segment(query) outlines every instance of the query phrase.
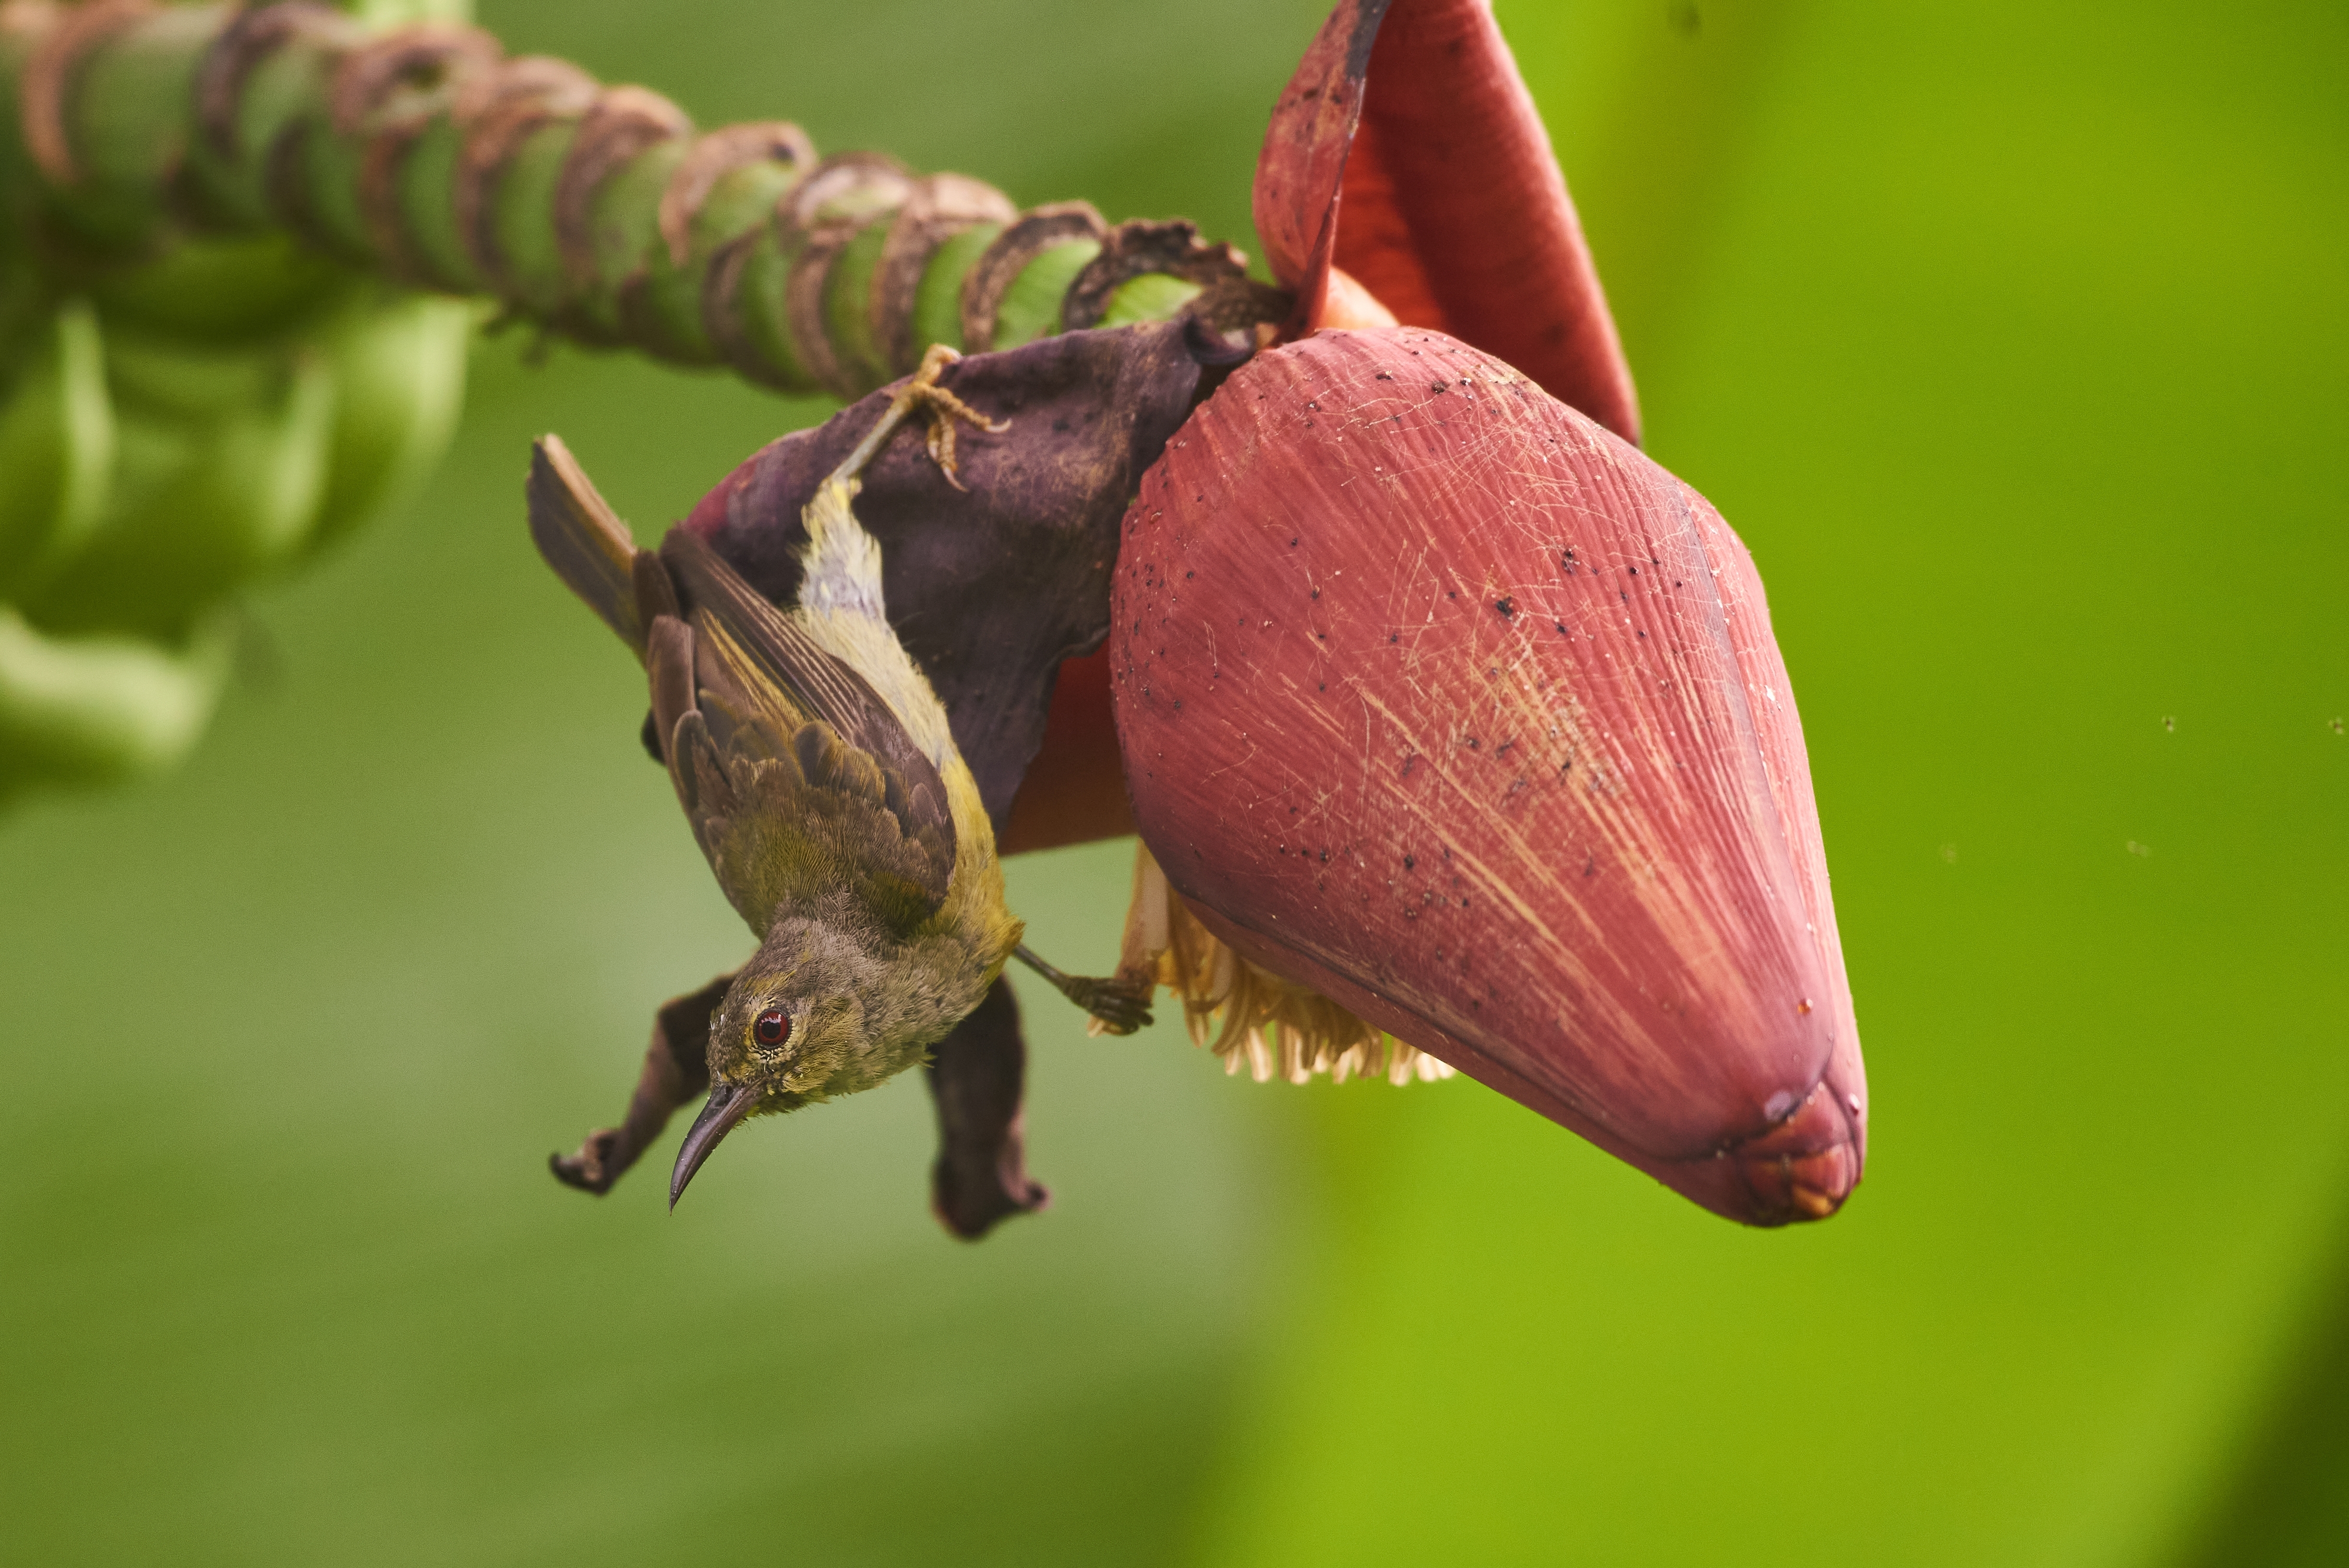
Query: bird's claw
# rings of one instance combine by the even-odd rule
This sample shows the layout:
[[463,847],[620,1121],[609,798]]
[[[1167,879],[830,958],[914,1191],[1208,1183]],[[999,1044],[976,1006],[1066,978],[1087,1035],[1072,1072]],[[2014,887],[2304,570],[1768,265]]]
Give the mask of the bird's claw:
[[946,345],[934,345],[926,354],[917,371],[895,395],[862,439],[833,472],[830,482],[854,487],[862,472],[907,417],[919,410],[927,417],[927,452],[950,485],[965,490],[957,476],[955,446],[955,420],[961,419],[994,435],[1009,429],[1009,421],[992,421],[937,382],[945,368],[962,356]]
[[945,367],[961,357],[955,350],[942,344],[930,346],[916,372],[897,397],[897,406],[908,412],[919,407],[928,416],[926,443],[929,455],[949,484],[959,490],[965,489],[957,476],[955,422],[958,418],[991,434],[1001,434],[1009,428],[1009,421],[992,421],[937,382]]
[[607,1193],[623,1171],[610,1157],[621,1130],[603,1129],[590,1133],[573,1155],[550,1154],[549,1166],[554,1177],[565,1185],[600,1196]]
[[1061,988],[1065,995],[1092,1016],[1100,1031],[1119,1036],[1130,1035],[1152,1023],[1151,989],[1131,985],[1113,977],[1070,977]]

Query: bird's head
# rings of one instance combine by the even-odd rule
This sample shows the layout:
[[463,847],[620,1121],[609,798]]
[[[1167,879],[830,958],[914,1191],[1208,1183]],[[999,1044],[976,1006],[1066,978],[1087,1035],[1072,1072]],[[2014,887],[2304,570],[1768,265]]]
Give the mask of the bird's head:
[[868,933],[817,920],[779,922],[712,1015],[708,1051],[711,1095],[680,1147],[671,1183],[671,1206],[713,1149],[738,1124],[750,1117],[794,1109],[804,1104],[870,1088],[890,1076],[868,1004],[878,996],[889,973],[884,943]]

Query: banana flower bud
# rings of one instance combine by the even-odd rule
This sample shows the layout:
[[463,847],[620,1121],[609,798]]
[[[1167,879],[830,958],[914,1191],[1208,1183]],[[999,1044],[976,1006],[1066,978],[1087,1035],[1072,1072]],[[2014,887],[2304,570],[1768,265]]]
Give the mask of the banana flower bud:
[[[1237,369],[1175,436],[1124,521],[1105,671],[1078,674],[1070,694],[1108,685],[1143,857],[1124,961],[1182,995],[1195,1034],[1268,1077],[1454,1066],[1561,1123],[1720,1214],[1764,1225],[1834,1213],[1862,1173],[1866,1087],[1798,719],[1750,555],[1704,500],[1640,455],[1633,387],[1564,181],[1506,44],[1480,0],[1343,0],[1277,104],[1256,178],[1256,220],[1276,276],[1297,296],[1286,343]],[[1053,743],[1099,722],[1062,696],[1031,789],[1070,792]]]
[[1864,1149],[1865,1085],[1798,718],[1751,558],[1711,506],[1658,466],[1503,363],[1436,333],[1325,332],[1255,356],[1178,430],[1123,523],[1109,648],[1117,721],[1139,830],[1191,916],[1238,955],[1564,1124],[1715,1212],[1756,1224],[1826,1216],[1857,1184]]

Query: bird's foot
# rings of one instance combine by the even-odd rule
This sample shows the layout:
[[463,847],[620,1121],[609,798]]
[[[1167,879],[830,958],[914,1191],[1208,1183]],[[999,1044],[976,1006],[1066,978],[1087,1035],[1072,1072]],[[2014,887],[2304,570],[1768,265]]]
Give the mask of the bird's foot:
[[946,366],[961,357],[957,351],[940,343],[926,350],[920,366],[896,399],[909,411],[919,407],[927,417],[926,444],[930,456],[949,483],[958,490],[964,489],[957,476],[956,452],[956,420],[964,420],[990,434],[1005,433],[1010,422],[991,420],[936,382]]
[[1150,995],[1155,988],[1129,985],[1113,977],[1074,977],[1062,988],[1063,994],[1092,1016],[1096,1032],[1125,1037],[1154,1022]]
[[946,367],[962,356],[955,350],[940,343],[929,347],[916,373],[893,398],[890,406],[832,476],[833,482],[853,481],[876,455],[898,425],[918,410],[927,418],[926,444],[930,456],[948,482],[959,490],[965,489],[958,479],[956,451],[956,420],[962,420],[993,435],[1009,430],[1009,422],[991,420],[937,382]]
[[552,1154],[548,1162],[553,1174],[565,1185],[599,1196],[606,1194],[627,1167],[613,1158],[622,1130],[605,1128],[590,1133],[572,1155]]
[[1015,954],[1093,1018],[1095,1032],[1127,1036],[1154,1022],[1150,1003],[1155,986],[1116,977],[1071,976],[1057,969],[1023,945]]

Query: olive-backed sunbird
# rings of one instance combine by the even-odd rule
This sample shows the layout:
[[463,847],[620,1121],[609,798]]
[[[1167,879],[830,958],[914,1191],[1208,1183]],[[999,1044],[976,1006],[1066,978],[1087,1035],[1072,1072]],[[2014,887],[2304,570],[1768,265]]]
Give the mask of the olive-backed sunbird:
[[671,1181],[671,1206],[718,1142],[741,1120],[872,1088],[914,1065],[975,1007],[1015,954],[1119,1034],[1148,1022],[1147,999],[1112,982],[1064,975],[1021,947],[1022,924],[1008,909],[992,826],[936,695],[885,617],[881,549],[853,512],[861,471],[912,412],[928,415],[930,455],[954,481],[953,419],[999,431],[936,381],[952,352],[936,348],[849,457],[821,484],[802,515],[808,536],[796,605],[771,604],[696,536],[673,529],[658,552],[641,551],[556,438],[541,440],[531,482],[531,531],[549,565],[641,655],[651,686],[651,731],[691,828],[726,896],[762,941],[740,971],[663,1007],[627,1120],[552,1163],[564,1181],[602,1192],[629,1166],[706,1074],[709,1099],[681,1145]]

